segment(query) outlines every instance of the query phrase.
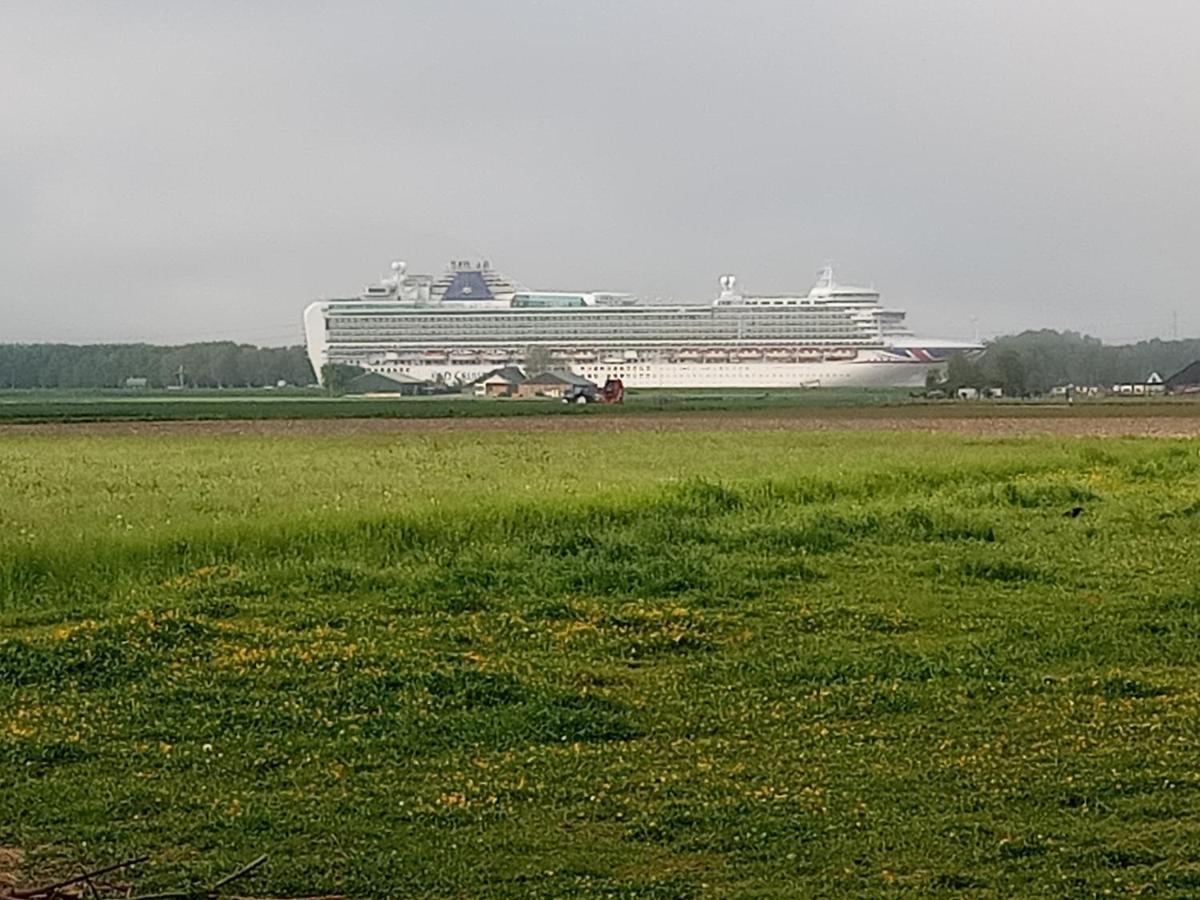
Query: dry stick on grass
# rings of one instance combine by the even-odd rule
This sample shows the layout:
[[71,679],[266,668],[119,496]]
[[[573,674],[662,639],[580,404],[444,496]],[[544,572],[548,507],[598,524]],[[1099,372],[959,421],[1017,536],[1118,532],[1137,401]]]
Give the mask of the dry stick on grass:
[[91,877],[87,873],[87,867],[82,858],[76,860],[83,873],[82,877],[82,882],[87,889],[88,895],[93,900],[101,900],[100,892],[97,888]]
[[[195,890],[170,891],[133,897],[129,900],[206,900],[220,896],[224,900],[346,900],[343,894],[313,895],[287,898],[240,895],[224,895],[220,893],[223,887],[252,872],[267,861],[265,853],[243,867],[220,879],[209,887]],[[16,890],[0,896],[0,900],[55,900],[63,897],[61,890],[81,883],[85,884],[95,898],[100,896],[92,878],[146,862],[150,856],[143,856],[100,868],[86,871],[72,878],[38,888]],[[130,897],[128,890],[125,897]]]
[[216,892],[222,887],[250,873],[267,861],[267,855],[263,854],[245,866],[231,874],[217,881],[211,889],[211,892]]
[[148,855],[139,857],[89,871],[57,883],[38,888],[25,889],[12,891],[10,895],[15,900],[33,900],[40,897],[51,897],[64,888],[83,882],[90,882],[90,879],[119,870],[144,863],[149,859]]
[[247,865],[220,879],[210,887],[196,890],[171,891],[134,897],[132,900],[191,900],[216,896],[220,888],[245,875],[262,865],[268,857],[264,854],[257,858]]
[[343,895],[326,895],[297,898],[283,898],[255,897],[235,895],[220,895],[221,888],[250,873],[266,862],[268,856],[264,854],[232,873],[220,879],[209,887],[196,890],[171,891],[134,897],[130,900],[203,900],[220,896],[225,900],[344,900]]

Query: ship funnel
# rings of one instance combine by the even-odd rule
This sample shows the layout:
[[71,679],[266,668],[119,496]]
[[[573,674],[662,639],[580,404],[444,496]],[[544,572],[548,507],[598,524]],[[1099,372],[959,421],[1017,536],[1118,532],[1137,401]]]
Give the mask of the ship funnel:
[[818,275],[817,281],[809,292],[809,297],[822,296],[829,294],[836,285],[834,273],[834,265],[832,260],[826,260]]

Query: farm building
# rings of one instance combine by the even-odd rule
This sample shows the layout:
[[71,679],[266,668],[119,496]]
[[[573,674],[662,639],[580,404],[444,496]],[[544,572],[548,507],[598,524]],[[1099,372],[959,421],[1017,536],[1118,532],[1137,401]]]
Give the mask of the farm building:
[[518,387],[517,396],[524,397],[540,396],[544,397],[561,398],[580,394],[581,392],[594,398],[600,390],[596,384],[583,377],[570,372],[542,372],[530,376]]
[[1167,379],[1165,384],[1171,394],[1181,394],[1200,393],[1200,360],[1197,360]]
[[344,393],[348,395],[376,397],[410,396],[426,393],[429,386],[428,382],[400,373],[383,374],[376,372],[367,372],[350,380],[344,388]]
[[1149,375],[1144,381],[1140,382],[1117,384],[1113,386],[1112,393],[1119,395],[1145,396],[1165,393],[1167,389],[1162,377],[1155,371]]
[[1071,384],[1053,386],[1049,392],[1050,396],[1055,397],[1064,397],[1069,400],[1075,397],[1099,397],[1103,392],[1099,386],[1092,385],[1088,386],[1082,386]]
[[472,383],[474,394],[480,397],[507,397],[515,395],[519,388],[525,381],[525,375],[519,367],[513,366],[506,366],[490,373]]

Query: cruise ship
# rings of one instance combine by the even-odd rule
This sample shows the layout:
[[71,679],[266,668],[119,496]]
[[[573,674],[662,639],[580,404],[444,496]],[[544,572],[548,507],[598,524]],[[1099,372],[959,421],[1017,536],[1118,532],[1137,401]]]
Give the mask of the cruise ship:
[[390,274],[355,297],[314,301],[303,313],[308,353],[316,373],[327,363],[349,364],[376,372],[450,384],[467,384],[509,364],[571,371],[600,383],[616,377],[632,388],[922,387],[931,369],[941,369],[953,354],[980,350],[979,345],[966,341],[917,338],[905,327],[905,311],[884,307],[876,289],[839,284],[828,264],[808,293],[755,294],[742,292],[734,275],[720,276],[718,296],[708,302],[685,304],[643,303],[630,293],[528,290],[499,273],[489,262],[452,261],[441,277],[409,273],[404,262],[392,263]]

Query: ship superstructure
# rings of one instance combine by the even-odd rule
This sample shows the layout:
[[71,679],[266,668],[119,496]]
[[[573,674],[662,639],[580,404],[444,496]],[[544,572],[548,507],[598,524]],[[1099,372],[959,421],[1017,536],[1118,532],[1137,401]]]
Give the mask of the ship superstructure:
[[629,387],[920,386],[931,368],[939,368],[955,353],[979,349],[970,342],[915,338],[905,325],[905,311],[883,307],[877,290],[838,284],[828,264],[807,294],[743,294],[734,275],[721,276],[719,296],[704,304],[641,303],[631,294],[595,291],[531,291],[501,275],[487,262],[454,261],[440,278],[409,274],[404,263],[393,263],[391,275],[354,298],[316,301],[304,312],[308,351],[315,370],[330,362],[449,383],[468,383],[502,366],[530,364],[570,369],[597,382],[619,377]]

